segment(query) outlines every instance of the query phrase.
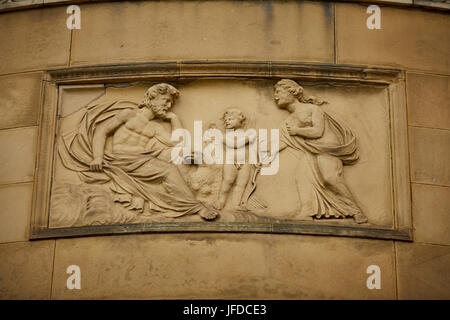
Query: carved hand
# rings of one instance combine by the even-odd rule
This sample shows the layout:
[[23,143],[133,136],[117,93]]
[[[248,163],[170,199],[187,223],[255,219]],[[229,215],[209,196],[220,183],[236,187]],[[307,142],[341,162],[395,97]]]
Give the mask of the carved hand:
[[165,120],[168,120],[169,121],[178,117],[177,116],[175,113],[171,112],[167,112],[165,116]]
[[299,128],[290,124],[287,124],[286,127],[289,134],[289,135],[293,136],[298,134],[298,130]]
[[101,172],[103,169],[103,159],[101,158],[96,158],[89,164],[90,166],[90,170],[96,172]]

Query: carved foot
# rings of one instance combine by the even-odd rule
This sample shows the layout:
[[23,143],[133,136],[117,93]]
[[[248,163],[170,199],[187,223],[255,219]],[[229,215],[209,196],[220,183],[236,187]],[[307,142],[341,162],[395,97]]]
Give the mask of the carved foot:
[[363,214],[361,213],[356,214],[354,217],[353,217],[356,223],[360,224],[368,222],[368,218]]
[[210,207],[203,204],[205,206],[199,212],[199,214],[203,219],[208,220],[214,220],[219,214],[217,211]]

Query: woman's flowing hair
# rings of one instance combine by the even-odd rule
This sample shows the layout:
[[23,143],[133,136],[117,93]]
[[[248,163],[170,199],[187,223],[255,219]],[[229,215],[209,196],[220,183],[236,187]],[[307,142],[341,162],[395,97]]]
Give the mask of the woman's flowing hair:
[[312,96],[307,97],[304,93],[304,88],[294,81],[289,79],[282,79],[275,84],[275,88],[280,87],[287,90],[289,92],[301,102],[304,103],[309,103],[314,104],[319,106],[324,104],[327,103],[327,102],[320,99],[316,97]]

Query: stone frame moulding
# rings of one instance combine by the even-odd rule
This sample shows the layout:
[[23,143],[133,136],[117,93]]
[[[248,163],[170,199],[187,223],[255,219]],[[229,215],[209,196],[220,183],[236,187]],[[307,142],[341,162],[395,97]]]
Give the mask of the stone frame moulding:
[[[172,61],[161,62],[73,67],[46,71],[43,81],[39,135],[38,155],[33,200],[30,239],[42,239],[68,237],[157,232],[238,232],[340,236],[393,240],[412,241],[412,227],[406,104],[405,93],[405,76],[402,70],[374,68],[359,66],[282,62],[224,61]],[[49,213],[57,120],[59,85],[73,85],[127,83],[143,81],[176,81],[186,79],[260,79],[275,80],[286,78],[301,82],[331,84],[356,84],[380,86],[387,88],[389,99],[390,134],[391,154],[391,187],[393,207],[393,227],[389,228],[370,225],[346,225],[330,222],[301,222],[289,223],[257,222],[167,222],[58,228],[49,228]]]
[[[39,8],[58,5],[69,5],[73,4],[82,5],[85,3],[94,2],[104,2],[108,0],[0,0],[0,12],[4,12],[18,10],[23,10],[31,8]],[[402,7],[415,7],[419,8],[423,7],[429,9],[435,9],[443,11],[450,10],[450,0],[335,0],[334,2],[338,2],[359,3],[365,5],[375,4]]]

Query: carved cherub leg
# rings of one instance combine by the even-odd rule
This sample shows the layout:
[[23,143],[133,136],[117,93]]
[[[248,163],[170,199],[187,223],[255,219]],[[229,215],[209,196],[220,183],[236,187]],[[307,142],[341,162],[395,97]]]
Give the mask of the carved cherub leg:
[[223,177],[219,191],[218,198],[216,202],[215,204],[214,202],[214,208],[221,210],[225,205],[226,200],[229,192],[235,181],[238,173],[238,169],[232,164],[224,164],[223,169]]
[[233,198],[234,202],[233,205],[235,209],[242,210],[246,210],[246,208],[245,207],[241,205],[242,198],[250,177],[251,171],[251,165],[247,164],[244,164],[238,172],[237,175],[234,191]]

